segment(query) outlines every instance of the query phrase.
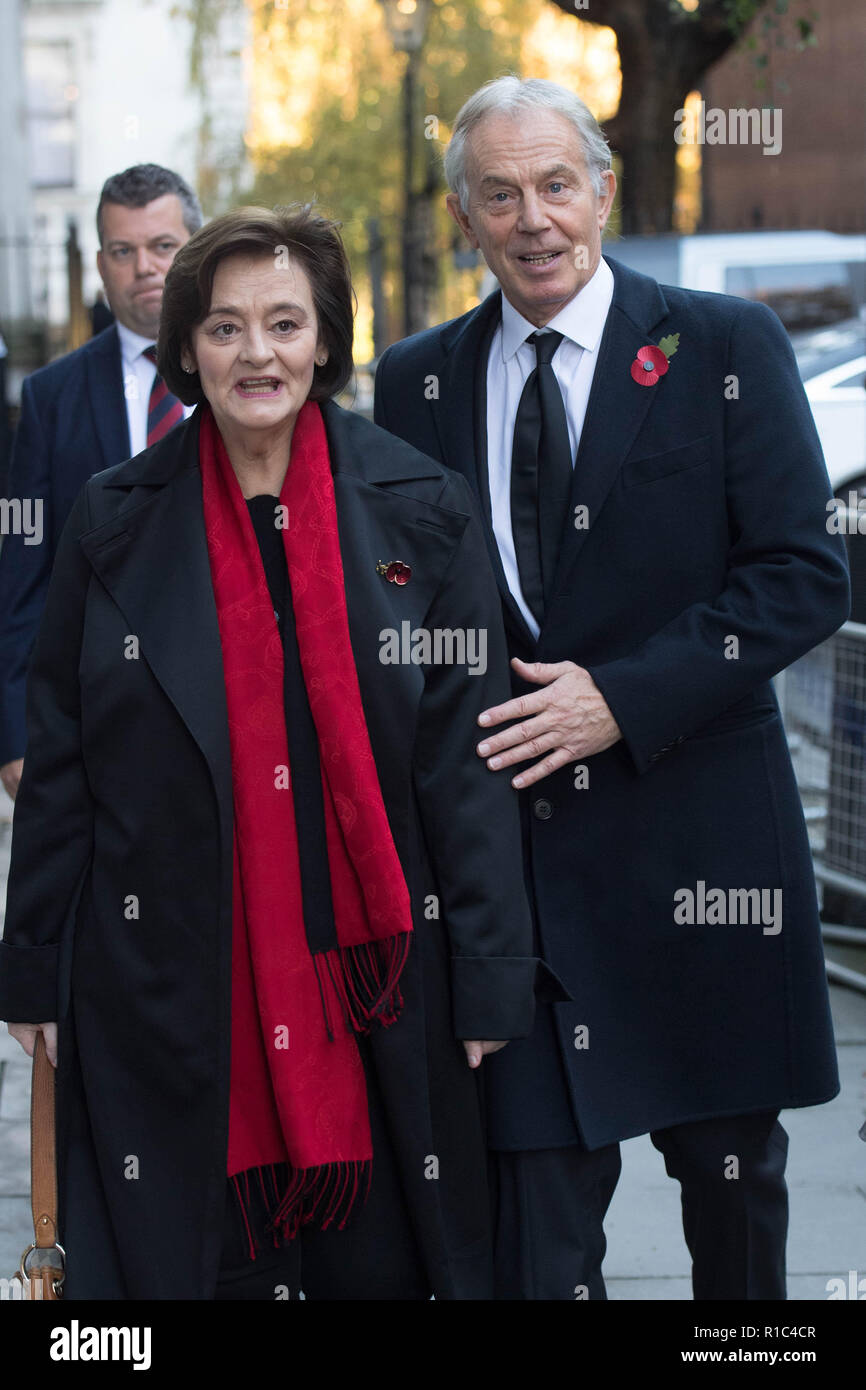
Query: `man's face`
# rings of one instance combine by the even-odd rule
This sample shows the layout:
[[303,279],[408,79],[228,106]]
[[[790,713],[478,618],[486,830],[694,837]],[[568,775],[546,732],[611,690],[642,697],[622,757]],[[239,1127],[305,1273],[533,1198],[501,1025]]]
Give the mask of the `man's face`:
[[141,336],[156,339],[158,332],[164,280],[174,256],[190,235],[183,222],[181,202],[175,194],[165,194],[141,207],[132,208],[107,202],[102,209],[103,236],[101,248],[97,255],[97,264],[111,309],[118,321]]
[[606,174],[601,198],[593,190],[579,134],[570,121],[555,111],[537,109],[515,118],[496,113],[484,117],[467,138],[466,165],[468,208],[463,211],[453,193],[446,199],[451,213],[473,247],[479,248],[512,305],[536,327],[542,327],[578,292],[596,271],[601,252],[601,236],[614,198],[616,183],[612,170]]

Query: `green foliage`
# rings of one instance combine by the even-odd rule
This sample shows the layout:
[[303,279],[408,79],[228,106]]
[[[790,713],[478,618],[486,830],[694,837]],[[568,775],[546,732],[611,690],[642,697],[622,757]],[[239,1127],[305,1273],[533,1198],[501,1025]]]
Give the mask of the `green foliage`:
[[229,10],[243,5],[243,0],[187,0],[186,4],[174,6],[170,13],[173,17],[184,16],[190,24],[189,69],[190,83],[194,90],[204,95],[206,88],[204,72],[208,49],[215,43],[223,15]]
[[[740,34],[750,25],[760,11],[766,4],[768,0],[725,0],[725,7],[728,25],[735,33]],[[788,0],[775,0],[777,11],[782,12],[786,11],[788,6]]]
[[[743,48],[752,55],[753,64],[760,75],[756,84],[759,89],[768,87],[767,79],[764,75],[769,67],[771,50],[792,47],[798,52],[816,46],[818,41],[815,26],[819,18],[818,10],[812,10],[805,14],[794,14],[792,0],[723,0],[729,26],[737,36],[744,36]],[[747,32],[760,15],[760,23]],[[779,88],[787,90],[787,84],[781,83]]]
[[245,6],[245,0],[186,0],[186,3],[174,5],[170,12],[171,18],[185,18],[189,26],[188,68],[190,87],[199,99],[199,115],[196,133],[196,187],[205,216],[210,216],[222,210],[219,190],[220,180],[213,153],[214,125],[207,75],[208,60],[217,51],[220,37],[220,29],[224,16]]
[[[350,120],[344,117],[346,94],[320,82],[315,114],[303,143],[258,155],[256,178],[246,194],[250,201],[267,203],[314,200],[342,222],[342,234],[353,263],[366,254],[368,218],[378,217],[392,268],[396,265],[404,197],[404,147],[402,80],[406,58],[389,52],[387,71],[365,44],[353,55],[352,88],[358,92],[357,112]],[[543,0],[502,0],[494,23],[479,0],[456,0],[433,8],[421,60],[414,124],[416,183],[436,189],[437,243],[440,254],[454,239],[453,226],[443,206],[444,181],[440,159],[450,132],[448,124],[468,94],[491,77],[519,68],[521,38],[543,7]],[[299,21],[309,0],[290,0],[280,14],[291,25]],[[438,139],[425,139],[425,120],[432,115],[438,120]],[[266,12],[260,21],[266,31],[270,21]],[[341,5],[334,4],[336,29]]]

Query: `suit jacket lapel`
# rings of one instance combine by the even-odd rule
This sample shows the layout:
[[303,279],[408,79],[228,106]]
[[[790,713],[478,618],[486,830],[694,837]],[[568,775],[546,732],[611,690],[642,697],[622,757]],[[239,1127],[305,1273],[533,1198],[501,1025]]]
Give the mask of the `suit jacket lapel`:
[[535,639],[507,584],[492,524],[489,488],[487,436],[487,369],[490,345],[501,318],[501,292],[497,288],[464,323],[448,324],[442,334],[442,348],[446,359],[440,378],[438,403],[434,415],[442,449],[442,457],[447,466],[464,473],[479,499],[484,522],[484,535],[505,612],[506,624],[518,640],[534,647]]
[[[569,513],[565,521],[554,582],[554,595],[565,588],[589,531],[574,527],[575,507],[586,506],[590,530],[654,399],[654,389],[639,386],[631,377],[630,366],[639,348],[655,340],[651,331],[669,312],[662,291],[655,281],[608,259],[614,278],[614,295],[603,334],[577,455]],[[486,376],[490,342],[501,315],[501,297],[498,288],[470,315],[445,326],[440,340],[444,356],[434,417],[446,465],[464,473],[479,497],[485,522],[485,537],[505,610],[506,623],[516,637],[534,648],[536,643],[507,585],[491,523],[487,466]]]
[[112,325],[94,339],[86,359],[87,393],[94,421],[95,430],[102,452],[102,468],[112,467],[131,455],[120,343],[116,327]]
[[[667,305],[658,283],[610,260],[615,282],[613,299],[603,333],[576,458],[569,513],[565,521],[554,580],[553,596],[565,589],[584,544],[655,397],[655,387],[642,387],[631,378],[630,366],[640,348],[657,341],[650,331],[668,314]],[[586,507],[586,525],[575,527],[575,507]]]

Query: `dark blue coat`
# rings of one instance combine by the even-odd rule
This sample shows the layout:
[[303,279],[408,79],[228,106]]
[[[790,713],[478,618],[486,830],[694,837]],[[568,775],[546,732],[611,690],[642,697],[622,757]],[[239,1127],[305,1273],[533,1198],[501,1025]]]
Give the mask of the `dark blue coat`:
[[[849,590],[843,543],[825,529],[830,484],[789,341],[777,317],[762,304],[664,286],[611,260],[615,284],[576,462],[572,503],[588,507],[588,527],[564,529],[553,598],[536,644],[506,588],[490,523],[486,468],[486,362],[501,302],[498,290],[472,312],[387,349],[378,367],[376,421],[468,478],[480,497],[504,608],[511,655],[549,663],[569,659],[589,669],[622,730],[622,741],[586,761],[589,785],[578,789],[571,765],[519,794],[541,952],[575,999],[540,1011],[534,1035],[491,1059],[487,1069],[492,1145],[512,1149],[565,1145],[580,1136],[589,1147],[703,1117],[819,1103],[837,1094],[838,1082],[814,883],[805,825],[771,677],[835,631],[848,615]],[[676,921],[676,893],[723,890],[739,921],[733,925]],[[680,333],[667,373],[652,387],[635,383],[629,369],[640,347]],[[729,889],[782,890],[782,930],[767,934],[751,903],[727,897]]]
[[91,474],[123,461],[130,453],[120,345],[114,324],[80,348],[30,375],[23,385],[20,420],[16,434],[7,490],[9,497],[42,499],[44,536],[40,545],[25,544],[23,536],[10,534],[4,540],[0,556],[0,766],[25,754],[25,678],[41,616],[59,537],[77,494]]

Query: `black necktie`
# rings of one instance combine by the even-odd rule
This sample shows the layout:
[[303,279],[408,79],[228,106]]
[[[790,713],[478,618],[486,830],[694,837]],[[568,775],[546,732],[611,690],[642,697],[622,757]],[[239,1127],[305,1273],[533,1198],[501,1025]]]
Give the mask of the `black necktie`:
[[521,588],[527,604],[541,627],[546,603],[550,600],[559,543],[570,498],[573,474],[570,444],[564,402],[551,362],[563,336],[560,332],[533,333],[526,341],[536,348],[537,365],[525,382],[515,421],[511,478],[511,518]]

